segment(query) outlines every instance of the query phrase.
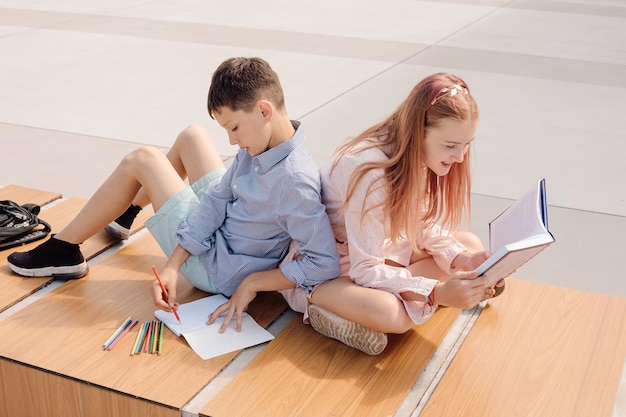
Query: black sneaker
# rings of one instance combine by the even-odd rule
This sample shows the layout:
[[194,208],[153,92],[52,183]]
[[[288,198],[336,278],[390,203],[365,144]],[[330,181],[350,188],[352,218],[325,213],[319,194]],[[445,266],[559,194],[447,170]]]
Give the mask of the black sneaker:
[[122,240],[126,240],[129,238],[133,221],[141,210],[141,207],[133,205],[130,205],[128,209],[119,217],[114,221],[108,224],[105,229],[110,235],[114,237]]
[[10,268],[17,274],[28,277],[41,277],[50,276],[56,279],[66,280],[82,278],[87,274],[89,269],[79,248],[79,245],[66,242],[52,238],[37,247],[27,252],[15,252],[9,255],[7,259]]

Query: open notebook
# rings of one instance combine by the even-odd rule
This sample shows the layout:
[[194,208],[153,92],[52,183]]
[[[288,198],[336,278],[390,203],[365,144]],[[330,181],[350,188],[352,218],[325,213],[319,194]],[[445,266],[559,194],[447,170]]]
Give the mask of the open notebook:
[[222,295],[212,295],[192,302],[179,305],[178,312],[181,319],[180,324],[173,314],[158,309],[154,313],[155,317],[163,322],[176,336],[183,336],[191,348],[204,360],[237,350],[256,345],[272,340],[274,336],[262,327],[249,314],[244,314],[241,332],[237,332],[235,319],[233,319],[224,333],[218,333],[222,323],[221,318],[211,325],[206,324],[209,314],[228,299]]

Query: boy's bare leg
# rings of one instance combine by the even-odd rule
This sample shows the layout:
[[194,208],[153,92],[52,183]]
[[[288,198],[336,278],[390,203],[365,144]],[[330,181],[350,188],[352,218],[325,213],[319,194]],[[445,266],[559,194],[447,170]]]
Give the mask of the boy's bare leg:
[[[191,185],[207,173],[223,167],[225,167],[212,139],[207,131],[202,127],[195,125],[191,125],[182,131],[177,137],[173,145],[167,153],[166,156],[172,166],[182,180],[188,179]],[[145,190],[140,189],[136,196],[131,203],[136,206],[144,207],[150,203],[150,199]]]
[[94,194],[72,222],[57,234],[55,238],[72,243],[80,243],[92,236],[125,211],[132,204],[143,206],[151,203],[155,212],[170,198],[185,188],[184,177],[188,177],[191,184],[208,172],[224,166],[212,140],[205,129],[195,126],[190,126],[180,133],[167,156],[155,148],[145,146],[137,149],[126,156],[110,176]]
[[63,229],[56,235],[56,239],[76,244],[81,243],[96,233],[127,209],[133,199],[142,187],[156,210],[169,198],[183,189],[185,185],[163,153],[156,148],[146,147],[140,147],[125,157],[109,177],[92,196],[76,217]]

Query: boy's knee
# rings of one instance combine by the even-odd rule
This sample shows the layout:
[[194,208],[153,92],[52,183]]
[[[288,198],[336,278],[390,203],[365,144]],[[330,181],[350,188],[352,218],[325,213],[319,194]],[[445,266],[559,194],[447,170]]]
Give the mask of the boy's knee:
[[137,148],[128,154],[122,161],[121,165],[130,168],[143,165],[147,165],[153,163],[156,158],[160,158],[164,157],[163,152],[156,148],[151,146],[141,146]]
[[205,139],[210,138],[208,131],[203,127],[199,125],[193,124],[188,126],[180,132],[177,137],[177,141],[186,140]]

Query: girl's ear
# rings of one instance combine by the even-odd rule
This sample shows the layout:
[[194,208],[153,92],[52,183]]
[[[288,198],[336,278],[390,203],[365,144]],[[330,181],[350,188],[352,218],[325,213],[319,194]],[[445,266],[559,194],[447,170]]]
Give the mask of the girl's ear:
[[271,120],[273,116],[274,110],[273,106],[269,101],[265,100],[260,100],[256,103],[263,117],[267,121]]

